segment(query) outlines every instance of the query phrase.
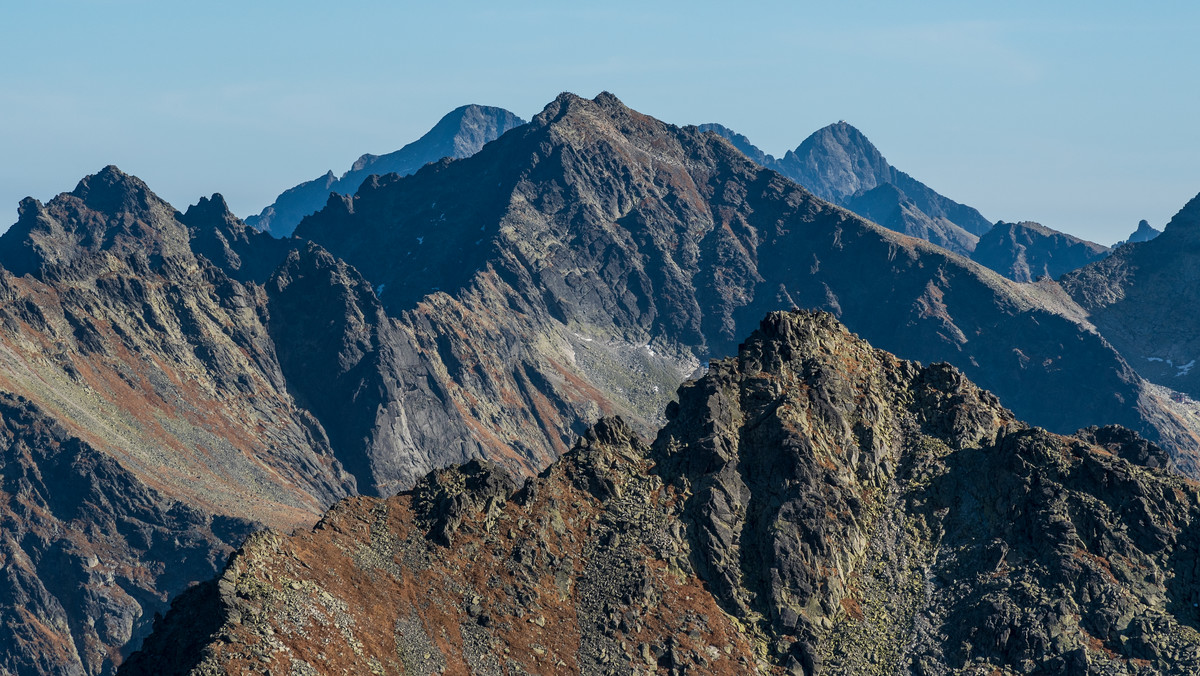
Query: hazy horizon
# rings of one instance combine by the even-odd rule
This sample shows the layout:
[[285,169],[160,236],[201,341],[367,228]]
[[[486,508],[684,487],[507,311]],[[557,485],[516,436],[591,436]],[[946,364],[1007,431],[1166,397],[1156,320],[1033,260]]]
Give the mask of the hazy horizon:
[[469,103],[504,107],[529,120],[562,90],[591,98],[606,89],[639,111],[678,125],[717,122],[745,135],[763,150],[779,157],[819,128],[843,118],[864,132],[892,164],[950,198],[978,208],[988,220],[1031,220],[1106,244],[1126,237],[1143,217],[1158,229],[1200,189],[1200,131],[1189,119],[1200,96],[1192,86],[1200,67],[1189,37],[1200,24],[1200,9],[1159,10],[1083,5],[1081,11],[1020,2],[986,10],[947,2],[925,3],[918,9],[880,4],[767,4],[731,12],[716,4],[614,4],[597,10],[533,3],[503,11],[467,2],[411,9],[371,2],[336,8],[305,2],[163,6],[143,0],[54,1],[0,9],[9,31],[0,51],[10,67],[0,77],[6,124],[0,126],[0,228],[15,222],[17,201],[28,195],[45,201],[110,163],[138,176],[179,209],[219,191],[242,218],[258,212],[285,189],[333,170],[339,176],[362,153],[386,154],[418,138],[451,109]]

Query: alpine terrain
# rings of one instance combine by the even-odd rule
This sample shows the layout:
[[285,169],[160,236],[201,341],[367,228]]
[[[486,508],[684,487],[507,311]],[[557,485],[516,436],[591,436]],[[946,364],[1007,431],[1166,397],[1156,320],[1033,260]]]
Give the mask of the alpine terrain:
[[288,189],[258,214],[245,219],[247,224],[280,237],[290,236],[300,220],[323,207],[331,193],[353,194],[369,175],[395,173],[408,176],[424,165],[445,157],[458,158],[470,156],[479,150],[483,145],[525,121],[509,111],[499,108],[475,105],[458,107],[446,115],[424,136],[396,151],[383,155],[364,154],[339,178],[330,171],[323,176]]
[[[0,244],[0,674],[113,674],[139,646],[173,597],[188,598],[129,669],[158,670],[177,656],[262,668],[284,658],[248,647],[282,594],[301,599],[275,627],[280,642],[321,604],[335,619],[321,629],[348,660],[398,660],[417,672],[465,662],[504,643],[524,670],[573,665],[693,665],[710,670],[825,664],[858,669],[836,646],[866,641],[873,670],[901,663],[1026,665],[1134,664],[1190,659],[1188,553],[1194,492],[1187,480],[1120,462],[1116,456],[1195,478],[1200,418],[1188,400],[1187,295],[1194,203],[1156,240],[1127,246],[1062,280],[1019,284],[943,248],[872,223],[754,162],[719,135],[642,116],[606,92],[590,100],[562,93],[529,123],[466,109],[438,139],[473,138],[467,145],[436,144],[407,177],[367,159],[355,196],[325,191],[321,207],[284,239],[240,221],[215,194],[179,212],[136,178],[109,166],[44,204],[28,198]],[[1007,543],[978,556],[1018,572],[985,615],[971,586],[936,597],[929,584],[978,570],[971,537]],[[986,627],[974,654],[930,631],[897,635],[922,625]],[[923,213],[967,223],[960,212],[885,171]],[[853,606],[878,620],[866,634],[836,634]],[[794,157],[820,155],[854,134],[834,128]],[[368,620],[364,612],[402,611],[404,594],[442,608]],[[930,591],[884,600],[887,575]],[[814,308],[830,314],[773,314],[738,358],[730,357],[770,312]],[[935,487],[910,487],[906,468],[919,457]],[[322,649],[313,642],[285,662],[300,674]],[[836,323],[904,359],[955,366],[923,367],[874,352]],[[300,547],[286,586],[275,548]],[[261,528],[217,582],[207,583],[248,535]],[[944,519],[961,507],[978,518],[968,526]],[[206,648],[214,630],[232,642]]]
[[647,445],[620,419],[604,418],[546,471],[521,483],[492,463],[478,461],[429,474],[411,491],[388,499],[354,498],[341,502],[310,532],[258,532],[233,556],[222,575],[183,594],[121,674],[509,673],[1078,674],[1194,673],[1200,666],[1200,581],[1195,564],[1200,540],[1200,489],[1171,471],[1166,454],[1122,427],[1099,427],[1062,437],[1019,422],[999,401],[946,363],[922,366],[874,349],[824,313],[772,313],[732,357],[714,362],[702,379],[684,384],[653,444]]

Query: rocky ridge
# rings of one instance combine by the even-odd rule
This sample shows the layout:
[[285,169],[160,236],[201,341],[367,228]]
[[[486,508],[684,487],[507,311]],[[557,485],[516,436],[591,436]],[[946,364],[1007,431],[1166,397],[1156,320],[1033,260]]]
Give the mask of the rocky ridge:
[[[893,351],[923,361],[949,360],[996,392],[1022,416],[1062,433],[1093,424],[1124,423],[1170,448],[1190,472],[1196,441],[1188,424],[1170,412],[1084,320],[1084,313],[1055,284],[1018,285],[933,245],[894,233],[816,198],[774,171],[762,169],[718,136],[669,125],[631,110],[608,93],[590,101],[564,93],[533,120],[465,159],[431,164],[412,176],[370,179],[353,198],[338,198],[299,225],[296,236],[311,240],[362,273],[387,314],[403,325],[436,377],[446,421],[441,440],[451,448],[468,448],[474,439],[503,452],[505,466],[519,471],[544,467],[601,415],[623,414],[642,433],[653,430],[675,387],[709,358],[733,352],[739,336],[770,310],[794,307],[827,308],[864,336]],[[406,423],[411,427],[431,427],[422,414]],[[412,478],[392,473],[395,486]],[[346,398],[358,387],[347,382]]]
[[1200,267],[1200,195],[1188,202],[1166,225],[1162,234],[1148,241],[1120,246],[1107,258],[1065,275],[1061,281],[1062,286],[1084,309],[1101,334],[1147,379],[1196,398],[1200,397],[1200,370],[1195,369],[1200,353],[1200,328],[1197,324],[1197,311],[1200,307]]
[[1196,483],[1164,470],[1171,461],[1162,451],[1121,427],[1090,428],[1065,437],[1027,426],[948,364],[921,366],[872,348],[824,313],[794,312],[770,314],[734,357],[714,362],[705,376],[682,387],[655,442],[647,447],[621,420],[604,419],[546,471],[520,485],[495,465],[481,461],[429,474],[413,491],[384,500],[358,497],[338,504],[312,532],[257,534],[231,559],[222,576],[181,596],[123,674],[324,673],[341,670],[380,673],[794,673],[798,674],[989,673],[1140,674],[1187,673],[1200,667],[1200,585],[1194,563],[1200,540],[1200,492]]
[[744,136],[718,124],[699,125],[702,131],[711,131],[729,140],[753,162],[787,176],[818,196],[895,231],[928,241],[965,256],[969,256],[981,235],[990,229],[991,224],[974,209],[945,198],[919,181],[891,166],[876,147],[857,129],[843,121],[818,130],[782,158],[776,158],[761,151]]
[[455,109],[446,115],[428,132],[419,139],[394,152],[382,155],[363,154],[341,177],[336,177],[331,170],[323,176],[288,189],[259,213],[245,219],[248,225],[280,237],[290,236],[299,222],[306,216],[321,209],[331,194],[354,194],[369,175],[395,173],[402,175],[411,174],[426,164],[445,157],[460,158],[472,155],[484,145],[510,129],[526,122],[505,109],[487,106],[467,105]]
[[1018,282],[1031,282],[1043,277],[1058,279],[1063,275],[1109,255],[1111,251],[1108,247],[1081,239],[1032,222],[1010,223],[999,222],[988,232],[983,235],[971,255],[972,259]]

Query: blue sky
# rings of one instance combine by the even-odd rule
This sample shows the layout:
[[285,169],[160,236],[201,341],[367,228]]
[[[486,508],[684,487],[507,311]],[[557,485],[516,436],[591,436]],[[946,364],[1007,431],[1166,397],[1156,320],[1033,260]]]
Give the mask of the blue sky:
[[0,228],[16,220],[16,201],[28,194],[45,201],[111,162],[138,176],[180,209],[213,192],[222,192],[239,216],[257,212],[284,189],[332,169],[339,174],[362,152],[389,152],[416,138],[453,107],[471,102],[506,107],[528,119],[563,90],[589,96],[608,89],[634,108],[677,124],[717,121],[742,132],[767,152],[780,155],[819,127],[844,118],[865,132],[892,163],[950,197],[976,207],[990,220],[1031,220],[1106,243],[1125,237],[1142,217],[1159,227],[1200,189],[1200,48],[1200,5],[1181,3],[803,3],[608,2],[594,8],[556,3],[443,2],[417,8],[394,2],[172,2],[129,0],[39,0],[0,7]]

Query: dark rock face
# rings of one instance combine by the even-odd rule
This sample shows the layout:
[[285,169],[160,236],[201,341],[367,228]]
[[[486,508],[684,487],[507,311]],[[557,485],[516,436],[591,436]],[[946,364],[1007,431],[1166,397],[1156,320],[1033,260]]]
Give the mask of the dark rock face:
[[795,150],[778,159],[764,153],[743,136],[718,124],[700,125],[701,131],[712,131],[725,138],[756,164],[776,171],[796,181],[819,197],[846,208],[889,229],[928,241],[965,256],[969,256],[980,236],[992,226],[974,209],[945,198],[917,180],[891,166],[873,144],[858,130],[843,121],[815,132]]
[[213,515],[172,499],[145,484],[108,455],[99,451],[26,399],[0,393],[0,496],[0,613],[5,633],[0,642],[0,669],[7,673],[109,674],[121,660],[123,647],[149,633],[154,612],[166,612],[167,601],[195,580],[208,578],[220,570],[225,557],[258,525],[244,519]]
[[1056,279],[1067,273],[1109,255],[1111,251],[1108,247],[1081,239],[1032,222],[1010,223],[1000,222],[980,238],[977,246],[971,255],[972,259],[1018,282],[1032,282],[1044,276]]
[[191,251],[202,256],[219,267],[230,277],[244,284],[254,283],[263,284],[283,261],[294,244],[257,230],[243,223],[230,212],[221,194],[215,194],[210,198],[202,198],[177,219],[188,227]]
[[1088,313],[1090,319],[1101,333],[1143,377],[1164,386],[1200,399],[1200,369],[1195,369],[1200,353],[1200,326],[1197,319],[1200,307],[1200,200],[1199,196],[1189,201],[1167,225],[1161,235],[1149,241],[1120,246],[1107,258],[1064,276],[1061,285]]
[[413,173],[425,165],[443,158],[460,158],[469,156],[510,129],[526,122],[505,109],[467,104],[447,114],[425,135],[397,151],[383,155],[364,154],[338,179],[331,171],[322,177],[303,183],[284,192],[258,215],[247,218],[246,223],[252,227],[269,232],[278,237],[289,237],[301,220],[324,207],[331,193],[353,195],[368,176],[395,173],[403,176]]
[[228,276],[220,266],[250,278],[264,249],[253,233],[227,214],[219,195],[180,215],[136,179],[110,167],[44,205],[30,199],[22,205],[21,220],[0,239],[0,385],[7,402],[0,412],[8,426],[0,507],[12,595],[0,607],[0,672],[109,674],[150,629],[150,618],[190,582],[204,578],[256,522],[283,527],[310,523],[332,502],[355,491],[354,479],[342,471],[318,422],[291,399],[267,327],[267,298],[262,289]]
[[603,419],[568,453],[520,489],[497,467],[482,462],[434,473],[414,492],[384,500],[357,498],[338,504],[311,533],[255,535],[231,560],[219,580],[181,598],[122,674],[220,673],[249,669],[285,673],[389,671],[630,673],[647,668],[673,673],[922,674],[979,673],[1191,673],[1200,667],[1200,583],[1195,570],[1195,548],[1200,545],[1200,492],[1193,481],[1125,459],[1164,460],[1162,452],[1126,430],[1109,427],[1061,437],[1020,423],[999,402],[946,363],[923,367],[871,348],[825,313],[772,313],[732,358],[714,362],[706,376],[681,388],[666,425],[649,448],[621,420]]
[[335,198],[296,231],[354,267],[373,285],[382,307],[406,328],[436,375],[448,415],[465,421],[442,437],[450,448],[468,448],[472,436],[516,459],[509,469],[544,467],[602,414],[628,415],[637,429],[651,431],[674,388],[710,357],[729,354],[766,311],[797,306],[826,308],[867,338],[912,359],[953,362],[1033,422],[1063,433],[1091,425],[1121,423],[1183,453],[1195,446],[1173,445],[1186,427],[1156,407],[1131,369],[1084,323],[1081,311],[1056,287],[1007,283],[969,261],[873,225],[810,195],[777,173],[759,168],[725,141],[692,127],[678,128],[639,114],[606,93],[591,101],[564,94],[534,119],[467,159],[431,165],[411,177],[369,180],[354,199]]

